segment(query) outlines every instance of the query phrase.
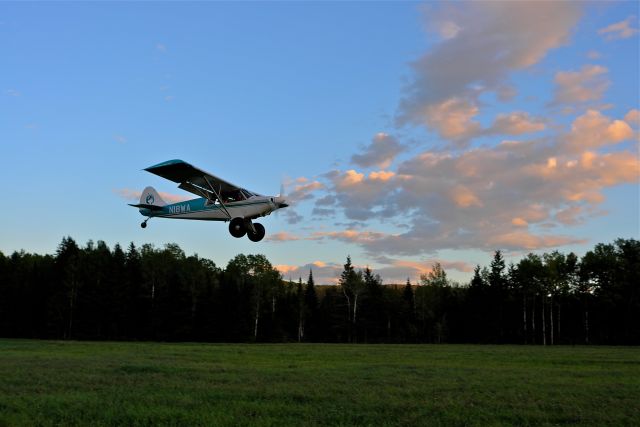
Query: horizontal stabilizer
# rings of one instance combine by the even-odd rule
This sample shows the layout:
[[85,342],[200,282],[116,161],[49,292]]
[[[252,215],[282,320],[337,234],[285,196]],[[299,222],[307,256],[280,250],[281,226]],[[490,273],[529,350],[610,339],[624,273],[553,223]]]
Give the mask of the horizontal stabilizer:
[[142,208],[156,211],[163,210],[163,207],[155,205],[149,204],[130,204],[128,205],[134,207],[138,208]]

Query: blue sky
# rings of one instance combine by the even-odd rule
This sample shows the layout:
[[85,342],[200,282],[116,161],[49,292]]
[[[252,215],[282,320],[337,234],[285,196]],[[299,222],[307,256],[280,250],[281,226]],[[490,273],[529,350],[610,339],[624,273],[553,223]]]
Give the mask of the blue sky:
[[[0,250],[51,253],[66,234],[83,244],[91,238],[112,244],[177,242],[188,254],[197,253],[223,266],[237,253],[264,253],[288,277],[306,276],[311,266],[322,282],[331,283],[349,253],[358,266],[369,265],[388,282],[415,280],[438,260],[455,280],[466,281],[474,264],[488,265],[493,249],[503,249],[513,261],[529,251],[572,250],[580,254],[598,242],[639,236],[638,144],[639,72],[638,2],[556,3],[326,2],[146,3],[0,3],[0,143],[2,202],[0,213]],[[144,231],[138,226],[142,218],[123,197],[150,185],[162,192],[181,194],[174,184],[140,170],[149,165],[177,157],[254,191],[275,195],[284,181],[293,205],[279,216],[264,219],[268,239],[258,244],[230,237],[224,224],[153,219]]]

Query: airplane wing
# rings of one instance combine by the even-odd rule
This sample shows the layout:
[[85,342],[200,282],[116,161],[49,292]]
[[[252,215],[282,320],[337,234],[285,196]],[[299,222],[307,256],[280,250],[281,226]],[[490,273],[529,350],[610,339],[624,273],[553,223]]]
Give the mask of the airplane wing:
[[241,188],[215,176],[181,160],[176,159],[163,162],[144,169],[149,172],[170,180],[179,184],[179,188],[205,198],[212,200],[222,193],[241,190]]

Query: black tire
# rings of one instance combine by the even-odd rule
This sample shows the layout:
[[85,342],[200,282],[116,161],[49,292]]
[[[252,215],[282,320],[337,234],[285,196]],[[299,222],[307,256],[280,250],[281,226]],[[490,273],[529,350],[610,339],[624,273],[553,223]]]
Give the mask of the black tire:
[[250,240],[254,242],[258,242],[264,238],[265,234],[265,228],[259,223],[253,223],[254,229],[255,227],[256,232],[254,233],[250,231],[247,232],[247,235]]
[[229,231],[232,236],[236,238],[240,238],[244,236],[247,232],[244,222],[244,218],[236,217],[231,220],[229,226]]
[[147,225],[146,222],[144,222],[140,224],[141,228],[144,228],[142,229],[146,228]]

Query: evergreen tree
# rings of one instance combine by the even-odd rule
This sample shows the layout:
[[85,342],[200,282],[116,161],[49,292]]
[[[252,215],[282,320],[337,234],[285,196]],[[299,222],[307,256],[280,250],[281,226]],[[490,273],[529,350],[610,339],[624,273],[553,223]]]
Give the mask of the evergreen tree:
[[316,331],[318,319],[318,298],[314,281],[312,270],[310,269],[308,278],[304,292],[305,320],[305,334],[312,342],[316,337]]

